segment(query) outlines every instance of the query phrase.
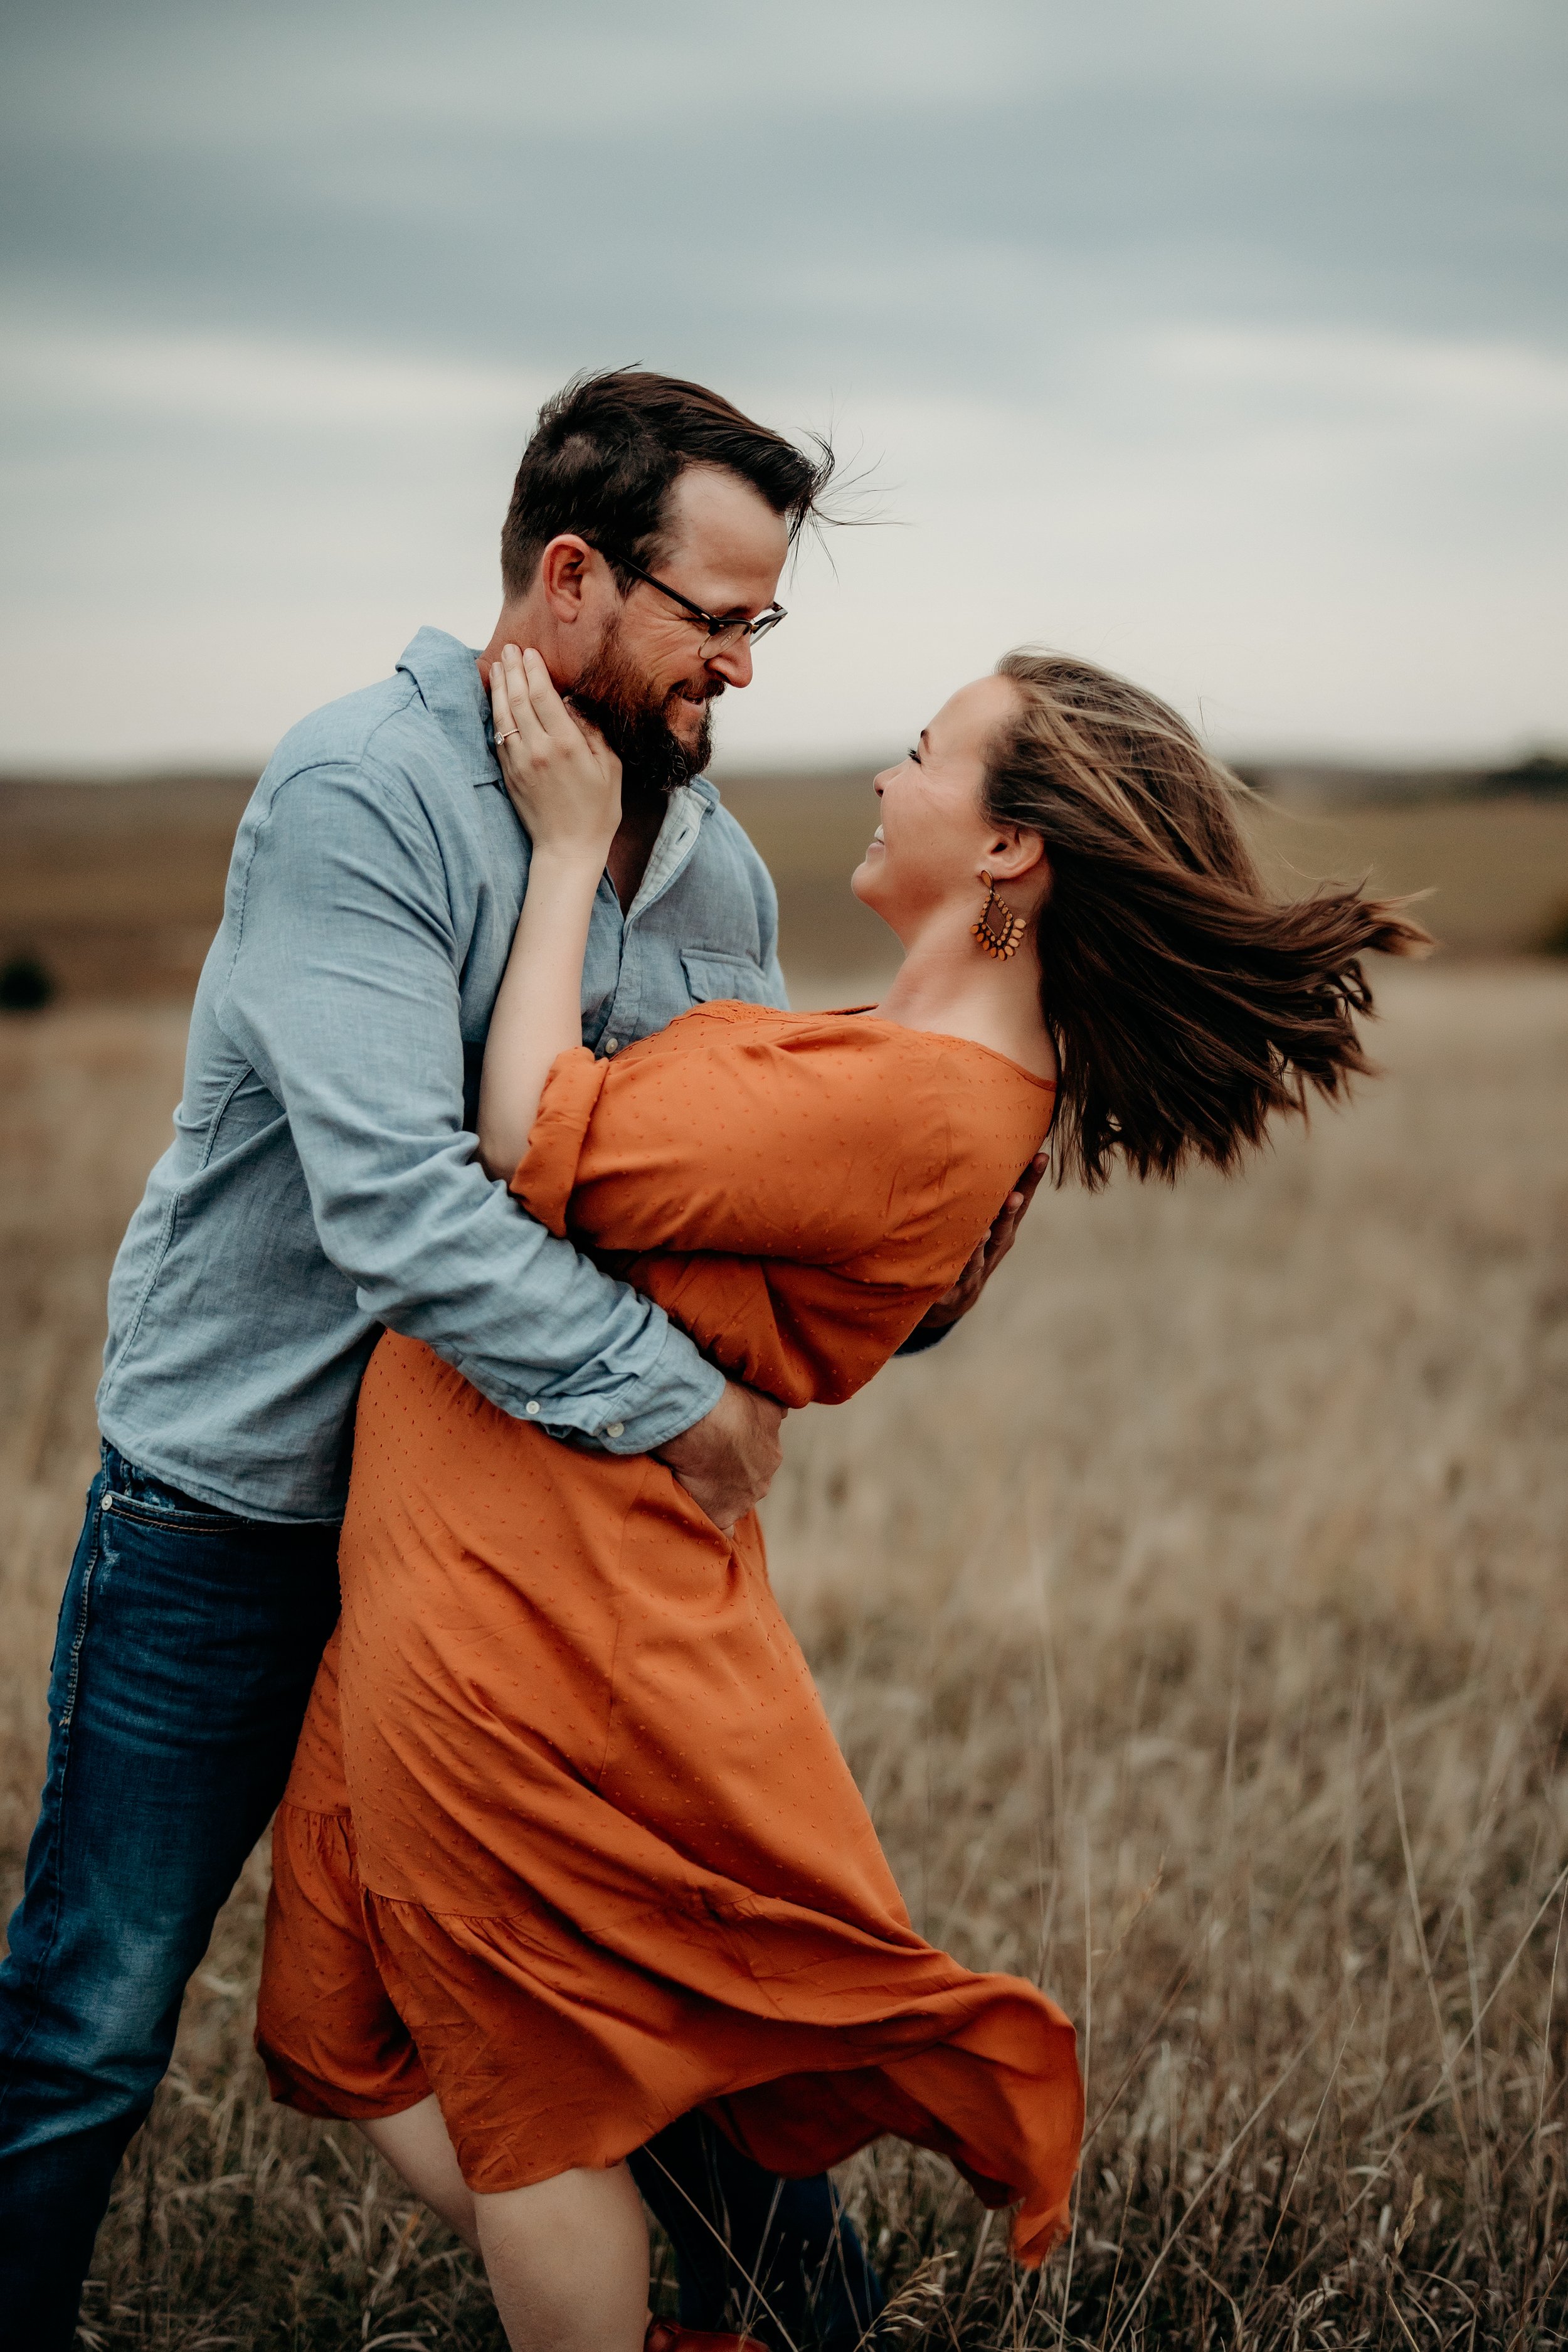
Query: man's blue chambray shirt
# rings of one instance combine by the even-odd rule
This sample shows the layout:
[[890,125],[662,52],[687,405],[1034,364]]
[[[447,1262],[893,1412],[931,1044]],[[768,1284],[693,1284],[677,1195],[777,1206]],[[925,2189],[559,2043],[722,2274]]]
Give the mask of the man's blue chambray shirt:
[[[154,1169],[113,1267],[100,1423],[125,1456],[208,1505],[281,1521],[336,1518],[344,1507],[355,1396],[365,1362],[383,1325],[426,1341],[506,1412],[623,1454],[649,1450],[702,1417],[721,1394],[722,1378],[659,1310],[531,1221],[479,1165],[473,1129],[483,1043],[526,885],[531,847],[502,786],[474,655],[448,635],[422,629],[388,680],[317,711],[286,736],[259,782],[237,834],[220,925],[195,1002],[174,1143]],[[635,902],[625,917],[606,877],[593,908],[583,992],[583,1041],[605,1055],[712,997],[784,1004],[773,887],[759,856],[705,779],[675,794]]]

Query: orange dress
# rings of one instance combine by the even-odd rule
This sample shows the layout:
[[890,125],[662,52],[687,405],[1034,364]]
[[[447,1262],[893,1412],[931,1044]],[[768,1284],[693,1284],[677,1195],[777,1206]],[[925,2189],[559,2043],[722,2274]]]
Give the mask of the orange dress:
[[[968,1972],[915,1934],[800,1651],[772,1594],[755,1515],[724,1536],[659,1462],[580,1450],[501,1412],[423,1344],[387,1335],[363,1380],[342,1556],[343,1619],[321,1668],[278,1825],[258,2033],[276,2096],[308,2112],[361,2119],[399,2112],[435,2089],[469,2186],[491,2191],[617,2160],[698,2106],[769,2170],[808,2176],[890,2132],[949,2156],[989,2205],[1014,2204],[1014,2252],[1037,2263],[1062,2231],[1083,2120],[1072,2027],[1057,2006],[1023,1979]],[[792,1405],[844,1399],[875,1372],[956,1276],[1047,1130],[1052,1089],[987,1049],[877,1021],[718,1003],[604,1062],[580,1050],[556,1062],[513,1190],[528,1210],[657,1299],[724,1369]]]

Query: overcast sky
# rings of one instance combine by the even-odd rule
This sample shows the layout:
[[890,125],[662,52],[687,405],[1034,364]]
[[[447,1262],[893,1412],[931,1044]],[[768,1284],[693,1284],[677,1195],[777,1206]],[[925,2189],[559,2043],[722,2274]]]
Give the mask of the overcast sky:
[[1568,8],[1558,0],[791,0],[789,6],[403,0],[5,0],[0,75],[3,260],[0,762],[129,763],[256,756],[309,707],[386,672],[423,621],[483,642],[497,606],[495,539],[517,457],[539,398],[577,367],[636,361],[709,380],[773,425],[826,429],[851,463],[873,464],[884,523],[802,559],[753,688],[725,701],[721,752],[733,762],[875,754],[902,744],[952,687],[1021,639],[1079,649],[1169,693],[1226,749],[1458,757],[1568,738]]

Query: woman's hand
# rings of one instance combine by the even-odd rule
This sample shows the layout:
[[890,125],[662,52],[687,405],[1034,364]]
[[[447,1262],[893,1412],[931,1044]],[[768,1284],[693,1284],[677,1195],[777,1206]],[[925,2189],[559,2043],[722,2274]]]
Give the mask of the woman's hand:
[[521,651],[509,643],[491,665],[489,685],[497,752],[510,800],[529,834],[533,850],[594,864],[595,874],[602,870],[621,815],[621,765],[596,729],[570,711],[557,693],[542,656],[531,647]]

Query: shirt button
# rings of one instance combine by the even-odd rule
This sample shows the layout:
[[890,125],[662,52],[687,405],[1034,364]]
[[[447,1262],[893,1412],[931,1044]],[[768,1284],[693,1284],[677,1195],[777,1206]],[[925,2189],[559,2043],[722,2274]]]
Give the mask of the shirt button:
[[613,1035],[605,1039],[605,1051],[606,1055],[614,1055],[619,1049],[619,1040]]
[[529,1399],[526,1404],[526,1412],[530,1415],[538,1415],[542,1410],[538,1400]]
[[625,1434],[625,1423],[619,1421],[613,1421],[605,1425],[605,1434],[612,1439],[618,1439]]

